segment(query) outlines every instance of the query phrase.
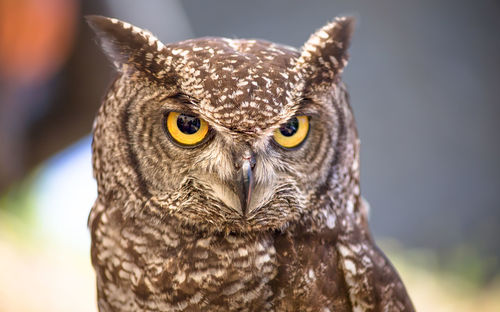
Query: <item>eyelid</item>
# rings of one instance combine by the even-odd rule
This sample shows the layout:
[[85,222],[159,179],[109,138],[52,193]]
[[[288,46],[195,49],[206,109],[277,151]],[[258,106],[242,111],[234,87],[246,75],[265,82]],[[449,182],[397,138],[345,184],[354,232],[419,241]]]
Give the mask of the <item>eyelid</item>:
[[299,103],[298,108],[295,113],[294,116],[303,116],[303,115],[311,117],[316,117],[321,116],[320,105],[316,102],[309,98],[305,97],[306,98],[302,98],[297,102]]
[[197,117],[204,119],[191,108],[198,104],[198,100],[195,99],[183,93],[177,93],[173,95],[166,98],[163,102],[162,107],[162,111],[164,116],[168,115],[169,112],[177,112],[183,114]]
[[309,109],[300,109],[298,110],[297,110],[292,118],[294,117],[305,116],[309,117],[309,119],[312,117],[316,117],[321,115],[321,113],[315,110]]
[[184,93],[180,92],[177,93],[170,97],[179,101],[184,104],[189,105],[195,105],[199,103],[200,101],[197,99]]
[[162,112],[162,113],[164,117],[168,116],[168,114],[172,112],[195,117],[202,119],[199,115],[188,109],[184,107],[176,107],[174,108],[165,108]]
[[293,117],[303,116],[314,117],[319,116],[322,114],[316,110],[312,108],[299,108],[295,113]]

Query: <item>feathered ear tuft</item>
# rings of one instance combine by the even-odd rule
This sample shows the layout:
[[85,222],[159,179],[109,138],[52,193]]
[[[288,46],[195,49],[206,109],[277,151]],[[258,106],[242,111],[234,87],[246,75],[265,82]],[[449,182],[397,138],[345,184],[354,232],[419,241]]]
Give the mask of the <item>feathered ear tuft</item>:
[[162,78],[165,76],[167,67],[165,53],[165,46],[154,36],[150,32],[134,26],[130,24],[117,19],[94,15],[90,15],[85,17],[88,23],[97,35],[101,46],[108,57],[119,71],[125,72],[129,70],[131,66],[138,70],[147,72],[156,78]]
[[347,52],[354,26],[354,18],[350,17],[338,17],[332,22],[326,25],[314,33],[304,45],[302,48],[302,52],[297,62],[298,69],[304,76],[306,83],[305,88],[309,90],[313,88],[329,87],[336,82],[343,69],[347,64],[348,56]]

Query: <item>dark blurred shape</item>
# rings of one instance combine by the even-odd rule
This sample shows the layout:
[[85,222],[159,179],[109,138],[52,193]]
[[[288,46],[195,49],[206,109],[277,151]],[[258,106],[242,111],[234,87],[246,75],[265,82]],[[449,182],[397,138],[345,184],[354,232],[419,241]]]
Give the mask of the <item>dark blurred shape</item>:
[[65,60],[74,37],[75,25],[78,2],[68,0],[48,0],[44,1],[30,0],[13,1],[5,0],[0,2],[0,85],[1,89],[0,122],[0,138],[3,146],[0,152],[0,190],[11,179],[16,178],[23,174],[25,146],[26,126],[38,112],[44,109],[44,87]]
[[[75,0],[21,0],[17,1],[3,0],[0,3],[0,140],[2,144],[0,150],[0,193],[8,185],[20,178],[41,161],[89,132],[94,114],[98,106],[101,93],[109,78],[104,75],[95,75],[105,64],[94,47],[90,36],[80,36],[78,32],[82,30],[83,20],[80,15],[80,3]],[[84,10],[95,6],[91,4],[98,1],[84,1],[83,6]]]

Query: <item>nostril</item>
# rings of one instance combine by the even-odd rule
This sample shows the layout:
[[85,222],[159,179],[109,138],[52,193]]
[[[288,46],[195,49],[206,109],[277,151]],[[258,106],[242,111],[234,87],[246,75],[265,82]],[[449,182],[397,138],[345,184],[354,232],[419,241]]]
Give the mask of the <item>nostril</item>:
[[237,170],[241,169],[243,167],[241,166],[246,166],[253,170],[255,166],[256,162],[254,153],[250,149],[246,149],[241,153],[237,159],[239,158],[239,161],[236,161],[235,166]]
[[250,168],[253,169],[254,169],[256,163],[255,158],[251,155],[249,156],[243,156],[242,159],[242,163],[246,162],[246,161],[250,164]]

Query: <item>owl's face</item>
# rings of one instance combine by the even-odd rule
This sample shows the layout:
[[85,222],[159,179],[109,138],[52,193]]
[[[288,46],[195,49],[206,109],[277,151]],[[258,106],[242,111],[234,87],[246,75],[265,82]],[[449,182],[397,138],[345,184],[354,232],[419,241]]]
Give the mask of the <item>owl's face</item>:
[[152,203],[163,220],[173,217],[194,229],[213,232],[246,232],[280,229],[314,209],[313,205],[331,182],[335,166],[345,151],[345,136],[355,137],[355,131],[346,98],[346,93],[339,81],[339,75],[346,62],[346,51],[352,26],[349,19],[339,19],[314,34],[300,53],[292,48],[256,40],[234,40],[219,38],[205,38],[164,45],[147,32],[117,20],[91,16],[90,23],[100,36],[103,47],[122,74],[111,89],[96,122],[94,138],[94,160],[97,172],[106,171],[103,158],[106,154],[122,163],[122,169],[96,174],[101,193],[107,193],[105,183],[124,171],[136,180],[136,185],[128,190],[136,196],[143,196],[146,205],[137,209],[143,211]]

